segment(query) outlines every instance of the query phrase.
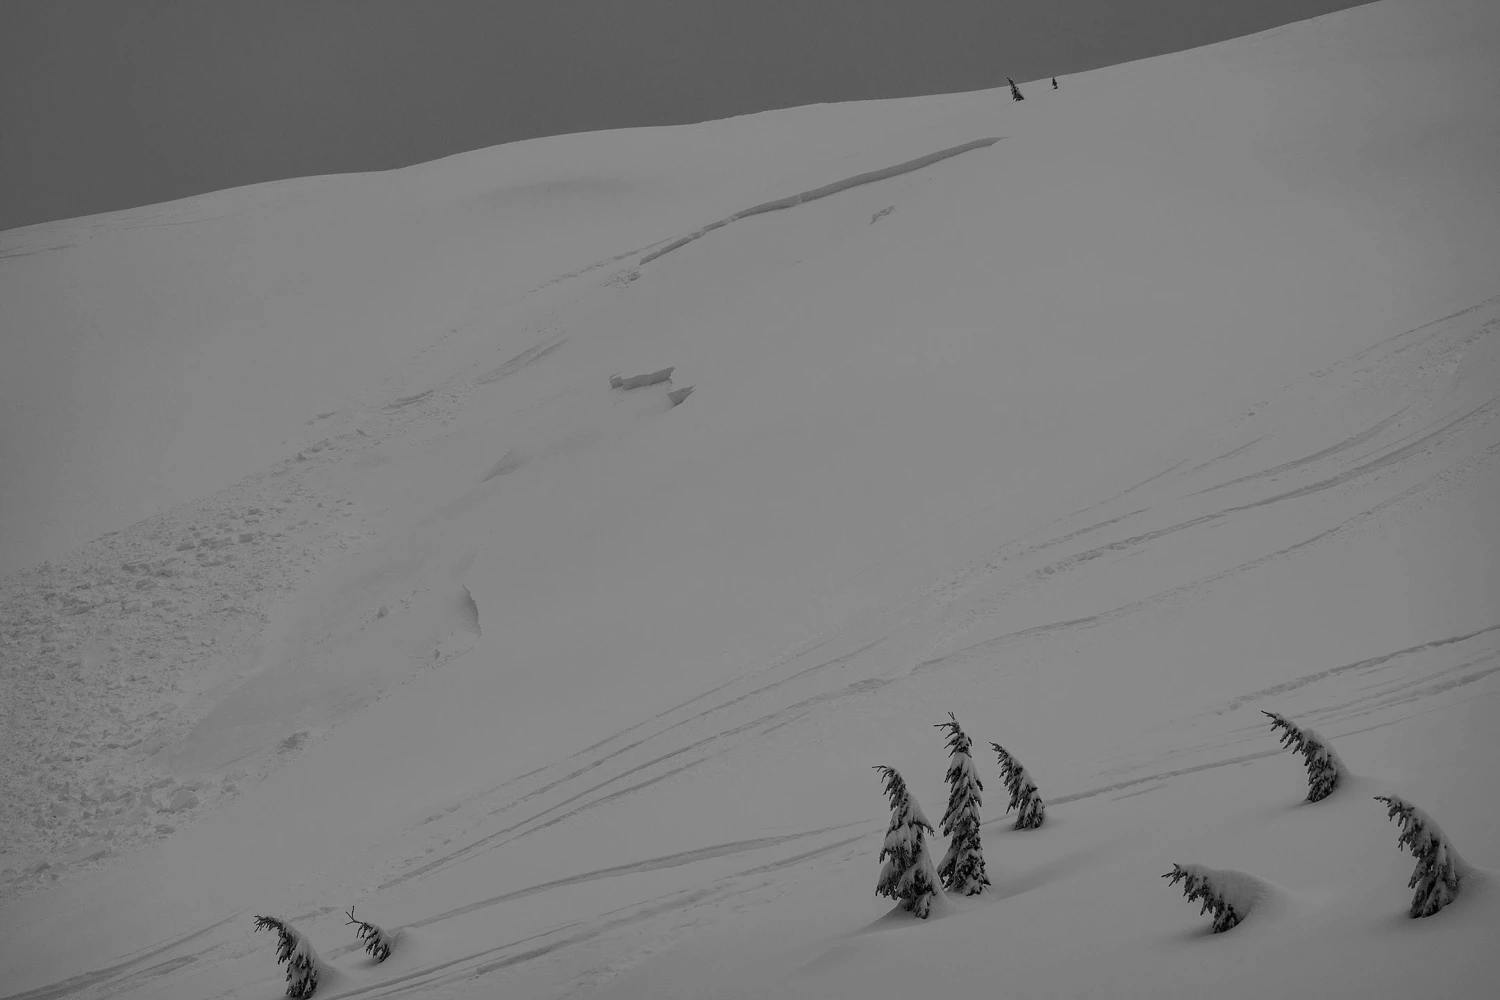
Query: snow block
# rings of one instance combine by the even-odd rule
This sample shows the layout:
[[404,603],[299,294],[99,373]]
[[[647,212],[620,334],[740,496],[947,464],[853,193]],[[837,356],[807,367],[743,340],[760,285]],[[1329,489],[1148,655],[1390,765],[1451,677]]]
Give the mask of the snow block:
[[669,381],[676,367],[668,367],[654,372],[627,377],[616,375],[610,376],[610,386],[614,389],[629,390]]

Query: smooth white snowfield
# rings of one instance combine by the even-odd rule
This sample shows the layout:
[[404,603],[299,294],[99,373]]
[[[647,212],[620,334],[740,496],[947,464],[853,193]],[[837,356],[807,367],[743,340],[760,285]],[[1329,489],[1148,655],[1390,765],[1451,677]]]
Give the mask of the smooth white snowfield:
[[[318,997],[1485,996],[1500,973],[1492,941],[1500,913],[1500,355],[1500,8],[1484,0],[1388,0],[1244,39],[1061,80],[1062,87],[805,108],[681,128],[589,134],[502,147],[389,174],[293,181],[0,235],[3,558],[17,568],[1,589],[0,997],[272,998],[285,983],[254,913],[284,914],[327,964]],[[874,894],[888,809],[872,764],[896,766],[929,815],[946,801],[941,723],[952,710],[978,747],[997,740],[1024,760],[1048,802],[1044,827],[1015,832],[992,759],[980,754],[989,891],[913,919]],[[1419,803],[1473,867],[1453,905],[1425,920],[1408,919],[1410,862],[1374,794]],[[1189,860],[1278,886],[1241,925],[1218,936],[1161,874]],[[1301,760],[1279,748],[1263,707],[1316,727],[1351,771],[1327,800],[1309,805]],[[642,265],[647,253],[737,213],[990,136],[995,144],[720,228]],[[348,907],[401,936],[377,966],[344,924]],[[608,376],[671,367],[673,383],[612,391]]]

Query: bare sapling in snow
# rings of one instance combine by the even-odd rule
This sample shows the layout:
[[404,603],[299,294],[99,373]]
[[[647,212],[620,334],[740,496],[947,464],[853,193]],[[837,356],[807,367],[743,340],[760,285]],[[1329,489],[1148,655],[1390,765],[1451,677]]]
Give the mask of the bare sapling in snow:
[[949,721],[935,726],[946,731],[946,745],[950,753],[950,761],[946,776],[950,789],[947,809],[940,823],[942,833],[950,838],[949,847],[937,870],[942,884],[949,892],[966,895],[978,895],[991,883],[986,874],[981,844],[979,810],[982,803],[982,784],[975,770],[971,752],[971,740],[961,729],[952,712]]
[[1238,925],[1249,913],[1264,891],[1265,884],[1255,877],[1239,871],[1210,869],[1196,864],[1180,865],[1174,864],[1172,871],[1163,875],[1172,885],[1183,883],[1183,893],[1189,901],[1202,900],[1201,913],[1213,913],[1212,933],[1221,933]]
[[314,995],[318,982],[318,957],[305,937],[280,918],[258,916],[254,917],[256,931],[273,929],[278,935],[277,963],[286,965],[286,996],[296,998],[306,998]]
[[884,765],[874,767],[881,772],[892,811],[891,818],[879,858],[883,862],[876,893],[900,901],[905,909],[923,920],[929,915],[932,901],[938,890],[938,880],[926,845],[925,834],[933,832],[933,828],[897,771]]
[[1007,813],[1014,809],[1018,813],[1014,829],[1034,829],[1041,826],[1045,818],[1045,804],[1038,794],[1036,785],[1025,768],[1000,744],[992,742],[991,746],[996,752],[1004,783],[1010,795]]
[[1273,730],[1281,730],[1281,745],[1302,755],[1307,769],[1309,790],[1306,801],[1316,802],[1325,798],[1335,790],[1345,770],[1341,761],[1326,740],[1313,730],[1302,727],[1286,717],[1273,712],[1263,710],[1262,714],[1270,718]]
[[355,918],[352,906],[346,914],[348,919],[345,924],[356,926],[356,937],[364,943],[364,950],[373,957],[377,964],[389,957],[395,942],[395,937],[377,925]]
[[1402,825],[1397,846],[1408,848],[1418,861],[1407,885],[1415,891],[1408,914],[1413,918],[1432,916],[1455,900],[1468,868],[1441,829],[1425,812],[1396,796],[1374,796],[1387,806],[1388,818],[1396,820]]

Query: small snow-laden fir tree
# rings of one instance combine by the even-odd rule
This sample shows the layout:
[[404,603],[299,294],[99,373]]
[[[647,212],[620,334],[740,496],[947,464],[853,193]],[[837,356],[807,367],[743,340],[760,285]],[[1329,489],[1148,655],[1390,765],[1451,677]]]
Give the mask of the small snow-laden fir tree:
[[981,845],[979,811],[982,801],[983,786],[975,770],[971,752],[971,740],[961,729],[952,712],[949,721],[935,726],[946,731],[946,745],[950,753],[950,762],[946,775],[950,790],[947,809],[940,823],[941,832],[950,838],[949,847],[937,870],[942,885],[950,892],[976,896],[989,884]]
[[1024,97],[1013,79],[1007,78],[1011,92],[1013,101],[1016,102],[1023,101]]
[[992,742],[991,746],[996,752],[1004,783],[1010,795],[1007,813],[1014,809],[1018,813],[1014,829],[1034,829],[1041,826],[1045,818],[1045,804],[1038,794],[1036,785],[1025,768],[1000,744]]
[[1306,766],[1309,786],[1307,801],[1316,802],[1328,797],[1337,787],[1345,769],[1341,761],[1326,740],[1313,730],[1302,727],[1286,717],[1263,709],[1262,714],[1270,718],[1273,731],[1280,730],[1281,745],[1302,755]]
[[929,915],[931,903],[938,890],[938,880],[926,845],[925,834],[933,832],[933,828],[897,771],[887,766],[878,765],[874,768],[881,773],[892,810],[891,818],[879,858],[883,862],[876,893],[900,901],[905,909],[923,919]]
[[364,950],[373,957],[376,963],[382,962],[390,956],[396,938],[377,925],[355,918],[352,906],[346,914],[348,918],[345,924],[356,926],[356,937],[364,943]]
[[1415,892],[1408,914],[1413,918],[1426,917],[1435,914],[1455,899],[1468,868],[1441,829],[1425,812],[1396,796],[1374,796],[1387,807],[1388,818],[1396,820],[1402,825],[1397,846],[1408,848],[1418,861],[1408,884]]
[[1172,871],[1162,875],[1173,885],[1183,882],[1183,894],[1189,901],[1202,900],[1200,913],[1213,913],[1212,933],[1221,933],[1235,927],[1245,918],[1264,891],[1265,885],[1258,879],[1240,871],[1211,869],[1197,864],[1181,865],[1174,864]]
[[284,921],[274,917],[254,916],[255,930],[275,930],[278,935],[277,962],[286,965],[287,997],[306,998],[314,995],[318,982],[318,958],[307,938]]

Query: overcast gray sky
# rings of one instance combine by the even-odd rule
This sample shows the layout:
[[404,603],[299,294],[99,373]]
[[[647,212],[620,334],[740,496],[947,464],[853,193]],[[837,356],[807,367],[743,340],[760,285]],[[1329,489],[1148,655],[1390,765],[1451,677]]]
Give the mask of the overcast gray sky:
[[517,139],[593,129],[687,122],[807,103],[969,90],[1090,68],[1199,45],[1353,5],[1352,0],[486,0],[0,0],[0,229],[160,201],[232,186],[292,176],[388,168]]

